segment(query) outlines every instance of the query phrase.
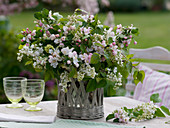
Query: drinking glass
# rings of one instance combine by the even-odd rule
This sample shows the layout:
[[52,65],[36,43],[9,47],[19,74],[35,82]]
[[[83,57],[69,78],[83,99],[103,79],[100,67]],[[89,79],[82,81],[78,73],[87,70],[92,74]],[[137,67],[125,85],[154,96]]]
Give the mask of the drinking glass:
[[24,110],[28,111],[41,111],[42,109],[42,108],[35,106],[42,100],[44,93],[45,84],[44,80],[38,79],[28,79],[27,82],[27,84],[23,84],[22,87],[22,91],[24,100],[30,105],[29,107]]
[[17,103],[21,101],[22,97],[22,85],[26,84],[26,80],[28,80],[24,77],[6,77],[4,78],[3,79],[3,83],[5,95],[7,96],[8,100],[12,102],[12,104],[5,105],[7,106],[5,107],[12,108],[20,108],[24,106],[22,105]]

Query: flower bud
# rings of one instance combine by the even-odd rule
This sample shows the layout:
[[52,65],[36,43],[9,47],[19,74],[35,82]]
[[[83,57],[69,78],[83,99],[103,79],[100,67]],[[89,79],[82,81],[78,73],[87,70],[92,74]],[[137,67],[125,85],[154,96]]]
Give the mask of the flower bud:
[[135,40],[134,42],[135,46],[137,43]]
[[116,45],[116,43],[114,42],[111,44]]

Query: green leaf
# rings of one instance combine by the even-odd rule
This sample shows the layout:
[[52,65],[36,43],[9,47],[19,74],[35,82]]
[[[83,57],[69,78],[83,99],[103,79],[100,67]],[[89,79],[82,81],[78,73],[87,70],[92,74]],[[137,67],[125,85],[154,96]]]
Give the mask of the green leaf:
[[92,34],[96,33],[97,34],[101,34],[102,36],[103,32],[103,29],[102,29],[98,27],[92,31]]
[[133,72],[132,71],[132,63],[130,62],[129,61],[126,65],[126,67],[129,73]]
[[113,86],[116,84],[114,82],[106,79],[107,84],[105,89],[107,89],[107,96],[112,96],[116,94],[116,90],[113,90]]
[[69,20],[65,18],[61,18],[61,20],[60,18],[58,22],[65,22],[69,21]]
[[159,93],[154,93],[156,94],[152,94],[150,97],[150,101],[153,101],[155,103],[160,103],[162,101],[159,97]]
[[159,108],[155,108],[157,109],[155,112],[155,116],[160,117],[166,117]]
[[133,27],[131,32],[133,33],[131,34],[139,35],[138,28],[134,27]]
[[136,61],[141,62],[143,60],[140,58],[132,58],[134,59],[129,59],[130,62],[135,62]]
[[104,55],[104,56],[106,59],[110,59],[110,57],[109,52],[108,54],[105,50]]
[[111,44],[113,42],[113,38],[109,37],[108,42],[108,44]]
[[133,114],[136,118],[137,117],[141,114],[138,112],[133,112]]
[[95,87],[100,88],[105,87],[107,83],[106,80],[107,79],[101,79],[97,84],[97,86]]
[[127,113],[128,111],[127,107],[123,107],[123,108]]
[[127,109],[127,111],[129,115],[133,112],[133,108],[129,109]]
[[100,72],[100,74],[104,77],[106,77],[106,73],[104,72]]
[[23,34],[20,34],[16,35],[17,38],[21,39],[25,36]]
[[77,70],[73,65],[71,68],[71,72],[69,73],[69,77],[72,77],[77,74]]
[[134,56],[134,54],[130,54],[126,56],[128,60]]
[[114,122],[119,122],[119,118],[117,118],[112,121]]
[[141,82],[142,84],[145,77],[145,72],[142,70],[139,71],[140,77],[140,79],[139,79]]
[[34,17],[39,20],[43,19],[42,18],[42,16],[41,12],[36,12],[35,14],[34,12]]
[[42,69],[36,68],[35,67],[35,71],[38,72],[42,72]]
[[18,50],[19,48],[19,50],[23,48],[23,45],[19,45]]
[[97,83],[95,79],[90,79],[87,85],[86,91],[89,92],[94,91],[96,88]]
[[127,78],[129,75],[129,70],[128,72],[129,69],[127,67],[122,69],[121,67],[118,67],[118,69],[124,78]]
[[170,120],[166,122],[164,123],[166,124],[170,124]]
[[106,121],[110,120],[111,119],[115,118],[114,114],[110,114],[106,117]]
[[133,78],[136,79],[137,79],[138,71],[134,71]]
[[92,39],[88,40],[88,44],[89,46],[88,47],[90,48],[92,44],[92,40],[90,40]]
[[33,63],[32,59],[31,61],[27,61],[25,64],[25,65],[29,65]]
[[82,44],[80,47],[80,48],[83,54],[84,52],[85,54],[86,49],[85,45]]
[[98,46],[103,47],[103,45],[99,43],[95,43],[94,45]]
[[92,64],[92,67],[94,67],[96,72],[101,72],[99,71],[101,68],[101,63],[100,62],[96,64]]
[[77,8],[75,11],[75,13],[76,15],[76,12],[81,11],[79,12],[83,12],[87,14],[89,13],[85,11],[85,10]]
[[44,30],[41,32],[40,29],[36,31],[36,35],[35,38],[38,38],[43,36]]
[[142,69],[141,71],[135,71],[133,75],[134,81],[134,83],[137,85],[140,81],[142,84],[145,77],[145,73]]
[[134,79],[135,86],[136,85],[140,82],[138,79]]
[[132,66],[137,66],[141,63],[133,63]]
[[87,35],[85,36],[81,39],[86,39],[91,36]]
[[98,53],[94,53],[91,58],[91,64],[96,64],[100,62],[100,58]]
[[160,107],[162,111],[166,113],[166,114],[170,116],[170,112],[168,108],[164,106],[162,106]]
[[25,45],[26,43],[26,41],[24,41],[20,43],[22,44],[20,45]]
[[44,8],[43,7],[42,14],[43,18],[47,18],[49,14],[49,10],[48,10]]

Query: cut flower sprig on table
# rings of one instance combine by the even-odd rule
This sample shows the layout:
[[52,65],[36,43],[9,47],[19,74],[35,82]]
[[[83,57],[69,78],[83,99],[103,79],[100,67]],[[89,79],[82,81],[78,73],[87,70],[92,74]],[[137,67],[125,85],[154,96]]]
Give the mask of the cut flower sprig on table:
[[[18,58],[17,58],[20,62],[25,56],[27,59],[26,65],[32,64],[36,71],[40,71],[45,70],[45,80],[56,78],[60,81],[59,85],[65,93],[70,85],[70,83],[72,78],[76,79],[80,82],[81,81],[89,81],[85,90],[89,92],[99,88],[104,87],[107,83],[112,89],[116,89],[122,85],[122,77],[127,78],[132,71],[133,63],[134,59],[130,59],[134,56],[132,55],[128,55],[127,52],[130,43],[138,44],[134,39],[134,35],[138,35],[138,28],[132,26],[134,25],[123,27],[121,24],[116,26],[113,28],[106,26],[102,25],[98,19],[97,15],[94,16],[89,14],[82,10],[78,9],[75,11],[73,15],[69,15],[65,18],[57,12],[53,13],[54,12],[44,9],[40,12],[36,12],[34,15],[37,20],[35,22],[36,26],[34,30],[32,31],[28,29],[22,31],[17,37],[21,39],[21,43],[19,47]],[[134,77],[135,83],[142,82],[144,78],[144,72],[137,70],[134,73]],[[85,13],[86,14],[78,14],[78,11]]]
[[161,106],[160,108],[153,103],[157,103],[161,102],[161,98],[160,100],[159,95],[157,92],[156,94],[152,94],[150,98],[150,102],[140,104],[136,107],[132,108],[123,107],[119,109],[114,110],[112,114],[110,114],[106,117],[106,121],[113,119],[113,122],[126,123],[128,123],[128,121],[133,121],[133,120],[137,122],[142,121],[148,120],[158,117],[166,117],[164,113],[165,113],[170,116],[170,112],[168,108],[164,106]]

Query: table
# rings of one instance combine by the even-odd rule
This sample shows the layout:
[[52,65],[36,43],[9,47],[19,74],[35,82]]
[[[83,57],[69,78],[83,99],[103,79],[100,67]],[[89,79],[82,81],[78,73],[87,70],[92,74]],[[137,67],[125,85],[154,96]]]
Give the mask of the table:
[[[104,109],[105,115],[104,113],[104,118],[94,120],[90,120],[90,121],[95,122],[102,122],[106,123],[105,119],[108,114],[112,113],[115,109],[126,106],[128,108],[137,106],[139,104],[143,103],[143,102],[135,100],[130,98],[124,97],[110,97],[108,98],[104,98]],[[59,119],[58,117],[55,117],[57,108],[57,101],[46,101],[42,102],[38,105],[44,109],[44,111],[37,113],[31,113],[29,116],[28,112],[25,118],[25,121],[27,118],[31,118],[29,122],[33,121],[31,119],[37,120],[37,122],[41,122],[41,121],[41,117],[43,122],[45,122],[46,118],[43,118],[44,115],[50,117],[48,121],[51,121],[56,118],[56,120],[60,120]],[[142,122],[130,122],[127,124],[120,124],[112,123],[112,121],[108,121],[107,123],[109,124],[113,124],[118,126],[122,125],[120,126],[144,126],[147,128],[170,128],[170,124],[165,124],[166,121],[170,120],[170,117],[165,117],[167,118],[158,118]],[[0,105],[0,121],[1,119],[1,115],[2,111],[1,107],[4,107],[4,105]],[[14,111],[13,110],[13,114],[18,114],[18,116],[20,116],[24,113],[18,113]],[[36,118],[35,115],[38,115],[40,118]],[[12,121],[12,119],[8,119],[7,117],[8,121]],[[27,106],[24,102],[24,106],[27,107]],[[49,112],[45,112],[45,110],[47,111]],[[22,108],[21,111],[23,110],[24,111]],[[42,114],[43,116],[40,115]],[[45,123],[44,126],[46,125]],[[6,109],[8,109],[7,107]],[[0,124],[1,126],[1,122]],[[32,116],[34,117],[31,117]],[[43,124],[42,125],[43,127]]]

